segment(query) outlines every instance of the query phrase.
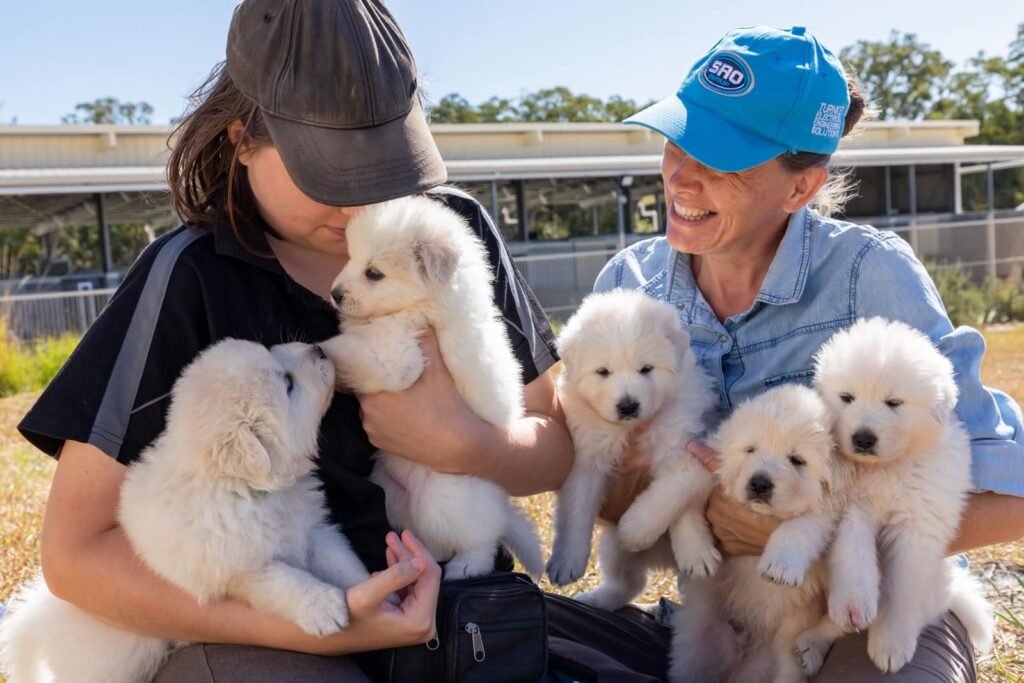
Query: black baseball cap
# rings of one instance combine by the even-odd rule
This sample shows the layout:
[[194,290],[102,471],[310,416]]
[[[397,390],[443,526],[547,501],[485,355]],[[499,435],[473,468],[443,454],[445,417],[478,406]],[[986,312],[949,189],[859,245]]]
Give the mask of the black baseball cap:
[[236,7],[228,34],[226,68],[235,85],[260,107],[272,139],[294,183],[309,197],[326,205],[353,206],[373,203],[428,190],[447,181],[446,169],[428,127],[418,96],[415,62],[396,21],[378,0],[245,0]]

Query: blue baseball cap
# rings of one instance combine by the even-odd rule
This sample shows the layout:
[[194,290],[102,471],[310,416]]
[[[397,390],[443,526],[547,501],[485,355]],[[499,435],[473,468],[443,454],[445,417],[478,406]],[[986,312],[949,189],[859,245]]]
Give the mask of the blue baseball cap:
[[727,34],[689,70],[677,93],[629,117],[623,123],[641,125],[657,131],[707,167],[726,173],[749,169],[784,153],[808,152],[834,154],[842,135],[850,98],[845,73],[838,59],[802,26],[785,29],[761,26],[735,29]]

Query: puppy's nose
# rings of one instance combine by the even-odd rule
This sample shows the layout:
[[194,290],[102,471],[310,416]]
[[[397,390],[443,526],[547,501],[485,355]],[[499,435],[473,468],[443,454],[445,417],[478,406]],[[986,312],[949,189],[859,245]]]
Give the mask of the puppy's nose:
[[870,452],[875,446],[878,440],[876,434],[870,430],[861,428],[852,435],[851,440],[855,448],[859,452]]
[[760,471],[752,476],[747,485],[747,491],[748,499],[766,501],[770,499],[774,487],[774,483],[768,476]]
[[638,401],[627,395],[618,402],[616,406],[619,418],[622,419],[635,418],[638,414],[640,405]]
[[312,347],[312,352],[315,358],[320,359],[326,359],[327,357],[323,349],[319,345],[315,344]]
[[339,287],[334,287],[331,291],[331,296],[336,306],[340,306],[342,302],[343,298],[343,290]]

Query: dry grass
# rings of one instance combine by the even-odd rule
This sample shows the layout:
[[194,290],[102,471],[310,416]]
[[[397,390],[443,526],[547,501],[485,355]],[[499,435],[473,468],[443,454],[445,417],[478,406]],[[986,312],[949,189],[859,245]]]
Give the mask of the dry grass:
[[[16,585],[36,571],[38,560],[38,536],[46,494],[54,469],[54,462],[31,449],[15,431],[16,423],[31,404],[34,395],[24,394],[0,400],[0,481],[4,482],[0,495],[0,602],[4,601]],[[1014,615],[1024,618],[1024,542],[982,549],[969,554],[973,568],[993,586],[990,593],[1003,617],[999,620],[996,646],[991,654],[979,662],[979,680],[991,683],[1024,682],[1024,624],[1015,621]],[[985,333],[989,348],[983,371],[985,383],[1003,390],[1024,403],[1024,325],[988,328]],[[550,548],[554,502],[553,494],[544,494],[525,500],[528,513],[541,529],[546,548]],[[665,574],[654,577],[641,601],[654,603],[661,594],[675,597],[674,577]],[[584,579],[568,589],[558,589],[544,583],[544,589],[569,595],[591,588],[596,584],[596,573],[592,567]]]

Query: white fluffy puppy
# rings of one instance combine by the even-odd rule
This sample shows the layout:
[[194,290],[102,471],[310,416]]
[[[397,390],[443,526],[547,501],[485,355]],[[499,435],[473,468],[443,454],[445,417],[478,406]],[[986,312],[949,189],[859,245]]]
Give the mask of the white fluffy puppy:
[[[677,566],[682,573],[703,576],[713,572],[720,559],[702,512],[713,483],[713,476],[685,450],[685,444],[703,430],[702,416],[715,400],[709,379],[699,367],[674,307],[635,290],[617,290],[588,296],[560,334],[559,350],[564,366],[558,382],[559,393],[576,452],[573,467],[558,496],[555,541],[547,572],[553,583],[563,585],[579,579],[586,572],[595,520],[609,481],[636,426],[649,423],[637,440],[636,449],[649,460],[652,482],[634,501],[617,525],[604,528],[599,550],[603,584],[579,599],[607,609],[617,609],[643,590],[648,569],[655,566]],[[672,550],[661,538],[668,531]]]
[[837,632],[820,632],[818,626],[825,615],[823,562],[818,561],[831,539],[840,507],[838,494],[849,475],[846,467],[834,456],[828,408],[812,389],[798,385],[783,385],[739,405],[708,442],[720,453],[719,481],[726,497],[760,514],[781,520],[760,557],[740,556],[725,560],[713,578],[684,578],[684,604],[675,614],[670,679],[674,682],[707,683],[717,681],[795,683],[817,672]]
[[[425,365],[417,337],[429,325],[437,334],[440,352],[460,394],[478,417],[508,430],[524,415],[522,379],[501,315],[492,299],[492,277],[483,245],[459,215],[428,197],[410,197],[368,206],[352,218],[346,232],[350,260],[334,282],[332,295],[341,314],[341,334],[323,345],[337,366],[339,384],[358,393],[406,390],[420,375]],[[478,476],[443,474],[397,455],[380,452],[371,479],[385,490],[388,519],[394,527],[413,530],[438,561],[447,561],[446,578],[471,577],[492,572],[498,543],[505,541],[529,573],[539,575],[543,567],[539,540],[529,520],[512,505],[504,489]]]
[[[337,528],[328,523],[322,494],[312,473],[320,420],[335,390],[333,368],[319,347],[296,343],[267,348],[251,342],[228,339],[211,346],[186,368],[174,387],[166,429],[129,469],[120,493],[118,519],[137,554],[154,572],[193,595],[201,604],[231,596],[248,601],[253,607],[297,623],[308,634],[323,635],[338,631],[349,623],[344,588],[367,578],[367,571]],[[51,594],[40,576],[18,593],[0,628],[0,661],[11,683],[46,681],[86,683],[133,683],[150,679],[172,645],[167,640],[137,635],[112,627]]]
[[954,538],[971,484],[969,438],[953,412],[958,399],[953,367],[924,334],[902,323],[876,318],[860,321],[829,339],[816,356],[815,386],[835,415],[834,435],[841,454],[855,465],[855,480],[830,553],[829,615],[846,632],[869,627],[868,654],[881,671],[897,672],[913,657],[921,630],[952,607],[978,648],[985,649],[992,638],[991,610],[970,580],[953,575],[951,565],[944,559]]

